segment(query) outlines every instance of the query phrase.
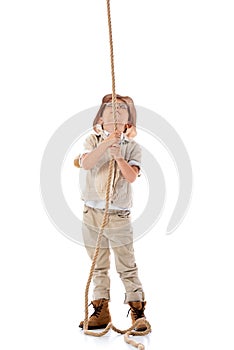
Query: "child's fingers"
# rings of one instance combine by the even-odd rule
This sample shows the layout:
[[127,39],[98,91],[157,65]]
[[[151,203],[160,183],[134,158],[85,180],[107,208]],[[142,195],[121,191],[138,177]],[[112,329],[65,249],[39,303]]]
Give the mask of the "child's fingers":
[[121,134],[121,132],[119,131],[115,131],[112,133],[113,137],[120,138]]
[[111,145],[115,144],[119,144],[118,143],[120,140],[120,136],[116,136],[115,134],[111,134],[113,135],[109,136],[109,140],[111,141]]

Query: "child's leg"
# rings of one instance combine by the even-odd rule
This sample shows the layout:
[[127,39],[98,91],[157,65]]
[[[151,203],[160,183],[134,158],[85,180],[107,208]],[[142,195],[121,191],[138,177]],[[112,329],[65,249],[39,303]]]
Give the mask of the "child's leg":
[[131,223],[129,213],[123,211],[123,213],[117,213],[110,216],[109,228],[110,230],[109,235],[108,233],[110,243],[114,253],[116,269],[119,274],[122,281],[124,285],[126,293],[124,302],[128,303],[132,301],[144,301],[144,294],[142,286],[138,276],[138,269],[136,264],[135,259],[133,244],[133,235]]
[[122,281],[124,285],[126,293],[124,303],[128,303],[132,301],[144,301],[144,294],[142,286],[138,276],[138,269],[135,260],[133,245],[130,244],[117,247],[113,247],[113,253],[114,251],[116,269],[119,274]]
[[[110,267],[110,262],[109,258],[110,254],[109,248],[100,248],[96,264],[93,275],[93,283],[94,287],[93,292],[93,300],[104,299],[110,299],[110,280],[109,278],[108,271]],[[86,247],[87,252],[91,259],[93,259],[94,252],[95,248]]]
[[[104,235],[101,241],[101,245],[98,256],[93,275],[93,283],[94,287],[93,294],[93,300],[104,299],[110,299],[110,281],[108,273],[110,268],[110,252],[108,239]],[[91,208],[85,207],[83,218],[82,232],[85,245],[88,254],[91,259],[93,259],[98,233],[98,228],[99,222],[101,218],[97,217],[102,214],[101,213]]]

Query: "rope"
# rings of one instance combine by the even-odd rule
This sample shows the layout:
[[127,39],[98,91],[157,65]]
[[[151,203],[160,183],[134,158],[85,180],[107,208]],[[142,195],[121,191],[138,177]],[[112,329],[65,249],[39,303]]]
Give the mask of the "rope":
[[113,44],[112,29],[111,15],[110,4],[110,0],[106,0],[107,4],[107,8],[108,26],[109,37],[110,55],[111,70],[112,84],[112,103],[113,113],[115,125],[115,132],[117,129],[117,124],[116,107],[117,101],[116,94],[115,75],[114,56]]
[[[151,332],[151,326],[148,321],[143,318],[138,319],[131,327],[125,330],[121,330],[117,328],[110,322],[104,330],[100,332],[95,332],[88,330],[88,301],[89,289],[93,275],[97,259],[99,252],[104,229],[108,221],[108,215],[110,194],[112,182],[112,178],[115,164],[114,158],[112,158],[109,163],[107,185],[106,183],[105,209],[101,226],[99,232],[97,240],[94,254],[85,290],[85,315],[83,327],[85,335],[91,335],[96,337],[100,337],[108,333],[110,329],[120,334],[124,334],[124,338],[125,342],[135,347],[139,350],[144,350],[145,348],[143,344],[135,342],[134,340],[130,339],[129,335],[136,336],[142,336],[146,335]],[[110,0],[106,0],[107,4],[108,27],[109,31],[110,56],[111,64],[112,88],[112,106],[114,119],[115,131],[117,130],[117,123],[116,108],[117,102],[115,86],[114,54],[113,45],[112,30],[111,15],[110,4]],[[133,330],[141,323],[144,323],[146,327],[146,331],[137,331]]]

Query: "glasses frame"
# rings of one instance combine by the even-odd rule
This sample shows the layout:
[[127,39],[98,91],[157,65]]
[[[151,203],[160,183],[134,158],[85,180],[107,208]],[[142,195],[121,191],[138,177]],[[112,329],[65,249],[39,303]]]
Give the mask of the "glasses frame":
[[[123,110],[128,110],[128,108],[127,104],[126,104],[123,102],[117,102],[116,105],[116,107],[118,107]],[[113,108],[113,104],[112,102],[108,102],[104,104],[106,105],[105,106],[108,108]]]

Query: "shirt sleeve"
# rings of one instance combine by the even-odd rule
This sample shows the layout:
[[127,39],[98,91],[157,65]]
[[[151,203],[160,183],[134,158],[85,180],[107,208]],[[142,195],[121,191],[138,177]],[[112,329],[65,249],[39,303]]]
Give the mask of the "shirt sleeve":
[[129,162],[128,160],[129,165],[133,166],[137,166],[139,169],[140,171],[141,167],[141,164],[142,152],[141,148],[139,144],[135,143],[135,144],[132,151],[130,155],[130,157]]
[[77,158],[79,163],[80,167],[82,167],[82,156],[90,152],[97,147],[97,140],[96,135],[92,134],[86,138],[86,139],[84,143],[83,148]]
[[83,147],[83,154],[89,152],[90,152],[97,147],[97,139],[96,135],[92,134],[88,136],[85,141]]

